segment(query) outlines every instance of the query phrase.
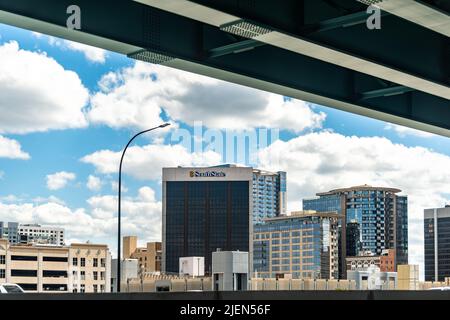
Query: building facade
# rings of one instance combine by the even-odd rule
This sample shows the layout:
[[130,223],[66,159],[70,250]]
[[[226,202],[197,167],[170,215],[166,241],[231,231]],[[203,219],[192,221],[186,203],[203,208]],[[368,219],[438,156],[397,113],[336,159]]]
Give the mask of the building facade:
[[219,249],[226,251],[244,251],[249,252],[249,264],[252,265],[252,221],[253,203],[252,199],[253,179],[253,168],[247,167],[217,166],[219,167],[193,168],[163,168],[163,187],[162,266],[162,271],[168,273],[178,273],[180,257],[196,256],[205,258],[205,274],[211,274],[212,268],[212,253]]
[[64,230],[65,229],[61,228],[42,226],[38,224],[20,224],[16,222],[0,222],[0,238],[6,239],[12,244],[20,244],[18,243],[27,244],[27,243],[34,244],[39,244],[63,246],[65,243],[65,237]]
[[19,224],[16,222],[4,222],[0,221],[0,239],[5,239],[9,241],[7,242],[14,243],[20,243],[20,239],[18,231]]
[[21,245],[9,244],[7,240],[2,239],[0,243],[0,283],[15,283],[19,285],[27,292],[53,292],[57,293],[72,292],[110,292],[110,254],[106,245],[84,244],[74,244],[65,247],[57,246]]
[[[370,251],[376,255],[380,255],[384,249],[395,249],[395,266],[408,263],[408,215],[407,196],[396,195],[402,190],[393,188],[375,187],[365,185],[353,187],[338,189],[322,193],[318,193],[316,198],[303,200],[303,210],[310,210],[325,211],[329,210],[336,211],[343,216],[339,223],[340,277],[345,279],[346,273],[346,265],[345,258],[349,256],[346,250],[353,250],[352,254],[362,251]],[[352,232],[347,232],[348,226]],[[359,239],[355,237],[359,232]]]
[[428,209],[424,210],[424,253],[425,281],[444,281],[446,277],[450,277],[450,206],[448,205],[443,208]]
[[271,218],[281,215],[286,215],[286,207],[287,203],[286,196],[286,172],[270,172],[258,169],[253,169],[253,224],[257,224],[264,223],[264,219]]
[[254,226],[254,276],[261,278],[274,278],[280,274],[291,274],[293,278],[334,279],[338,277],[338,246],[337,242],[338,216],[336,212],[325,212],[305,211],[303,212],[294,212],[289,216],[278,217],[266,219],[265,224]]
[[381,272],[395,272],[395,250],[391,249],[386,249],[379,255],[375,255],[370,252],[362,252],[357,256],[346,257],[346,266],[347,271],[363,270],[367,270],[369,267],[374,266],[380,269]]
[[138,268],[139,272],[148,273],[161,272],[162,247],[161,242],[150,242],[146,243],[146,247],[137,247],[137,236],[124,236],[123,239],[123,259],[136,259],[138,262]]

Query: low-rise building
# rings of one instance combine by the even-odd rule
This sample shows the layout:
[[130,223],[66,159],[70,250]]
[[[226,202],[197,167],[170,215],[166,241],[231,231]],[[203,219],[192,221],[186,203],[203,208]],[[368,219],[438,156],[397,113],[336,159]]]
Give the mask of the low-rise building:
[[138,268],[139,272],[148,273],[161,272],[161,259],[162,255],[161,242],[148,242],[145,247],[137,247],[137,240],[138,240],[136,236],[124,236],[123,239],[123,259],[138,259]]
[[107,245],[85,244],[74,244],[67,246],[18,245],[9,243],[6,239],[0,239],[0,283],[14,283],[19,285],[27,292],[110,292],[110,254]]
[[357,290],[395,290],[397,287],[397,272],[381,272],[379,267],[372,265],[365,270],[347,270],[347,280],[351,280],[355,281]]
[[64,246],[65,242],[65,236],[64,229],[62,228],[46,226],[42,226],[38,224],[22,224],[15,222],[0,222],[0,238],[7,239],[12,244],[27,244],[52,245]]
[[381,255],[374,255],[371,251],[361,252],[361,255],[353,257],[346,257],[346,264],[347,270],[353,270],[351,271],[360,270],[367,270],[370,266],[375,266],[379,268],[381,272],[395,272],[395,251],[392,249],[386,249],[382,251]]

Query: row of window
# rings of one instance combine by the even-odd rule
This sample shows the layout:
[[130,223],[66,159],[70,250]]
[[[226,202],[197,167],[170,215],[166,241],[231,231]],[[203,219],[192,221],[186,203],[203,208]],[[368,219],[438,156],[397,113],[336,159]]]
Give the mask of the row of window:
[[[100,272],[94,271],[93,274],[93,280],[99,280],[99,273],[100,275],[100,280],[105,280],[105,272]],[[85,271],[81,271],[80,274],[80,280],[86,280],[86,275]],[[76,280],[78,279],[78,275],[76,271],[73,271],[72,274],[73,274],[73,278]]]
[[[86,258],[82,258],[78,259],[77,257],[74,257],[72,261],[72,265],[74,266],[78,266],[78,261],[80,261],[80,265],[81,267],[85,267],[86,265]],[[93,258],[93,267],[98,267],[99,265],[99,259],[97,258]],[[100,261],[100,266],[102,267],[106,267],[106,260],[105,258],[101,258]]]

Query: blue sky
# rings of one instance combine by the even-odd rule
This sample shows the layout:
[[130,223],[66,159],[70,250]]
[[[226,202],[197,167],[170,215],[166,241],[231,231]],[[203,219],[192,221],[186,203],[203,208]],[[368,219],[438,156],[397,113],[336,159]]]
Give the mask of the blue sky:
[[[179,145],[171,144],[171,136],[177,128],[192,131],[194,121],[203,121],[203,129],[224,133],[226,129],[245,129],[257,131],[261,128],[280,128],[280,140],[258,154],[258,164],[266,169],[287,170],[290,210],[300,209],[301,199],[330,188],[362,183],[388,185],[401,188],[410,198],[410,256],[413,262],[422,263],[421,215],[425,207],[440,206],[450,199],[450,139],[427,134],[326,107],[314,105],[162,67],[138,63],[122,55],[72,44],[65,41],[0,24],[0,62],[3,54],[14,64],[27,66],[14,73],[11,65],[0,67],[0,111],[4,117],[0,124],[0,177],[0,219],[61,225],[67,229],[69,240],[106,242],[114,247],[115,190],[111,185],[117,178],[116,166],[117,156],[130,137],[138,130],[170,121],[173,129],[138,139],[131,151],[124,179],[129,217],[124,226],[125,232],[137,234],[143,240],[160,239],[160,167],[176,165],[217,164],[221,152],[197,155]],[[36,126],[24,120],[20,113],[28,114],[36,101],[52,106],[35,114]],[[62,171],[72,176],[61,175],[63,182],[49,187],[49,177]],[[54,90],[61,90],[72,103],[65,104]],[[37,60],[48,63],[50,69],[38,69]],[[87,187],[89,175],[98,183]],[[333,164],[331,169],[323,170],[324,163]],[[279,154],[276,163],[268,155]],[[62,84],[59,89],[53,88],[52,82]],[[53,78],[44,70],[52,70]],[[18,48],[9,45],[13,42],[17,42]],[[66,116],[69,111],[77,116]],[[73,227],[79,222],[80,228]]]

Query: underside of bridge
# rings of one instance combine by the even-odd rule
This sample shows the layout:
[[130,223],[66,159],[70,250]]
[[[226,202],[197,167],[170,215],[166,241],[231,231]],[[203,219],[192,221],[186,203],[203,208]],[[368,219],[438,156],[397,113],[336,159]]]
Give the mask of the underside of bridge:
[[[0,0],[0,22],[125,54],[133,58],[193,72],[343,110],[450,137],[450,0],[198,0],[94,0]],[[81,30],[67,29],[67,9],[72,4],[81,8]],[[365,23],[374,12],[366,12],[369,4],[374,4],[381,9],[381,28],[372,30]]]

